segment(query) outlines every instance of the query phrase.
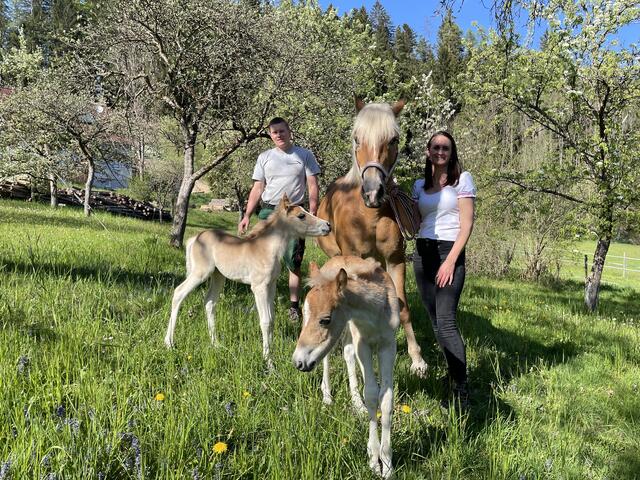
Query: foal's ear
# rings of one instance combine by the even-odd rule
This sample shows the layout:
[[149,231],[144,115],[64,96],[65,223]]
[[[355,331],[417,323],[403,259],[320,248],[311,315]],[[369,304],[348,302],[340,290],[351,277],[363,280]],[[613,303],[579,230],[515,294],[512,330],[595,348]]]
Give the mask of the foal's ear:
[[336,278],[338,294],[342,294],[344,290],[346,287],[348,276],[347,278],[347,273],[344,269],[340,269],[340,270]]
[[399,114],[406,104],[406,100],[404,99],[400,99],[391,106],[393,112],[396,116]]
[[277,207],[281,210],[285,210],[289,208],[290,204],[289,200],[285,192],[279,204],[279,207]]
[[365,105],[365,103],[364,101],[360,96],[356,95],[355,100],[356,111],[357,113],[360,112]]
[[313,261],[312,260],[309,264],[309,273],[310,275],[314,275],[318,273],[319,269],[317,264]]

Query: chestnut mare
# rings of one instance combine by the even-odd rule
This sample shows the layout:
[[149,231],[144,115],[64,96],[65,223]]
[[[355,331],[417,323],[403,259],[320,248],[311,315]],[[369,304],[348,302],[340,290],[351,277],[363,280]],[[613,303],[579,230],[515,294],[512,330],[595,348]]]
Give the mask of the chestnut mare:
[[[426,376],[427,365],[423,358],[411,324],[405,291],[405,243],[388,198],[388,188],[393,181],[392,174],[398,155],[399,126],[396,118],[406,103],[401,100],[392,105],[381,103],[364,104],[362,100],[356,99],[357,114],[352,132],[353,146],[353,164],[346,176],[340,178],[330,185],[325,196],[320,203],[317,215],[332,224],[332,232],[327,236],[318,238],[318,244],[328,256],[345,255],[374,258],[381,262],[393,280],[400,304],[400,319],[406,335],[409,356],[412,360],[411,371],[420,376]],[[345,356],[354,354],[345,350]]]

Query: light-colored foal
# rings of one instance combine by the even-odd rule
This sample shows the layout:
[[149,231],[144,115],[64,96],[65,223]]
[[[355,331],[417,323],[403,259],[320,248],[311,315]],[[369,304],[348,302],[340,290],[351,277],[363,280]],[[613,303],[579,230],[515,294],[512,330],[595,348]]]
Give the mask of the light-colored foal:
[[[364,378],[364,402],[369,418],[369,436],[367,446],[370,467],[385,479],[392,475],[391,425],[393,406],[393,373],[396,351],[395,333],[400,323],[399,304],[393,280],[375,260],[349,256],[337,256],[332,258],[319,271],[315,264],[310,264],[311,288],[306,297],[303,310],[304,324],[293,357],[293,363],[300,371],[310,371],[322,360],[326,360],[328,354],[345,331],[345,349],[354,350]],[[357,407],[363,404],[357,389],[357,381],[352,356],[345,354],[352,398]],[[374,369],[373,353],[377,351],[380,382],[379,386]],[[377,436],[377,410],[379,406],[381,413],[381,439]],[[323,379],[323,393],[325,403],[330,392]]]
[[270,347],[272,339],[276,282],[281,269],[281,261],[289,241],[294,238],[327,235],[331,229],[328,222],[312,215],[301,207],[291,205],[285,195],[272,215],[266,220],[258,224],[244,239],[220,230],[206,230],[188,240],[186,246],[186,260],[187,278],[175,290],[172,301],[171,314],[164,342],[170,349],[174,344],[174,332],[180,306],[187,295],[210,277],[210,283],[205,302],[205,308],[211,342],[214,346],[217,342],[215,330],[215,306],[226,278],[250,285],[255,298],[263,340],[263,355],[270,369],[274,367],[270,355]]

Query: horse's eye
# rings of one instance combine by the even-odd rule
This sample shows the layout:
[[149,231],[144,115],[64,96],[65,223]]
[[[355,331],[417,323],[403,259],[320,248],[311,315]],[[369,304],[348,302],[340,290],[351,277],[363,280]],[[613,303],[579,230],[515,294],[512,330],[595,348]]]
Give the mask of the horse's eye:
[[305,213],[301,213],[297,215],[297,218],[303,220],[305,220],[306,216],[306,214]]
[[397,145],[399,143],[399,139],[398,137],[394,137],[389,143],[391,145]]
[[326,317],[321,318],[319,322],[321,326],[327,326],[329,325],[331,321],[331,317],[330,316],[326,316]]

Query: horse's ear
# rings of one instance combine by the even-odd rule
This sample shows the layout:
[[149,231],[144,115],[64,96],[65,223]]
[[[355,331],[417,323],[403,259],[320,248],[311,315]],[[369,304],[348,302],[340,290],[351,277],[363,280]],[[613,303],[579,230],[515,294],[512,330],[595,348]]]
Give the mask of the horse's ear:
[[319,269],[319,268],[316,262],[312,261],[309,264],[309,272],[310,276],[316,275],[318,273]]
[[347,272],[342,268],[341,268],[336,278],[338,294],[341,295],[343,292],[346,286],[348,277],[347,276]]
[[281,210],[286,210],[290,206],[290,202],[285,192],[279,204],[278,209]]
[[393,113],[397,116],[399,114],[406,104],[406,100],[404,99],[400,99],[392,105],[392,109]]
[[361,111],[364,108],[365,104],[364,100],[360,97],[361,96],[356,95],[355,100],[356,111],[357,113]]

